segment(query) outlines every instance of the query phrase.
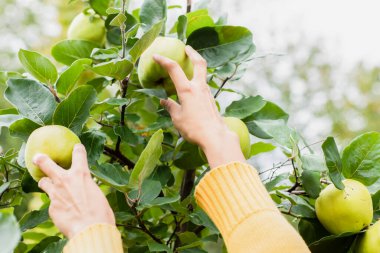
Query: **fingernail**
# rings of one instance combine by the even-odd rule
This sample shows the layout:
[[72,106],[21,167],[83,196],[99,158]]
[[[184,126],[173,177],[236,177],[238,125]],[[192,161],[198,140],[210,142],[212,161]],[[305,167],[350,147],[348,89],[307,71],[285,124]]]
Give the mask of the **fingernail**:
[[153,57],[153,59],[158,60],[162,58],[160,55],[156,54],[154,54]]
[[43,156],[43,154],[38,153],[36,154],[35,154],[32,160],[34,164],[38,164],[37,163],[39,159],[39,158]]
[[82,144],[78,144],[80,143],[74,145],[74,150],[77,150],[81,148]]

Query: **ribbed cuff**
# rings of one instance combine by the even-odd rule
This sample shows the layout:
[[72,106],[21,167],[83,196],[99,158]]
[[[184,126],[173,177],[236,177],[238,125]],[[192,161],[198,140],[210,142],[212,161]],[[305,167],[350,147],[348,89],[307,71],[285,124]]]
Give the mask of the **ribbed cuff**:
[[233,162],[226,165],[220,166],[211,170],[199,183],[195,190],[195,197],[198,204],[209,216],[218,228],[224,237],[228,237],[237,225],[250,216],[255,213],[264,211],[279,212],[262,183],[255,169],[246,163],[237,162]]
[[63,253],[103,253],[107,252],[118,253],[123,253],[122,241],[120,233],[117,228],[118,227],[108,224],[97,224],[90,226],[85,229],[71,239],[69,241],[64,248]]

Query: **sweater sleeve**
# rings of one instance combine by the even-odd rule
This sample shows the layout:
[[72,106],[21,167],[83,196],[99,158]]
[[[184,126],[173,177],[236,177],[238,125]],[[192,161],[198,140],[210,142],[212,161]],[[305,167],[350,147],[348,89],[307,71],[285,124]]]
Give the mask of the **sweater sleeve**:
[[278,210],[269,195],[261,181],[255,169],[244,163],[236,162],[215,168],[206,175],[197,186],[195,192],[195,197],[198,204],[209,216],[213,221],[220,231],[224,239],[229,253],[246,253],[250,252],[261,253],[277,253],[282,252],[303,253],[310,252],[304,241]]
[[114,226],[107,224],[96,224],[88,227],[70,239],[63,249],[63,253],[103,253],[107,252],[118,253],[123,253],[123,250],[121,236],[116,226]]

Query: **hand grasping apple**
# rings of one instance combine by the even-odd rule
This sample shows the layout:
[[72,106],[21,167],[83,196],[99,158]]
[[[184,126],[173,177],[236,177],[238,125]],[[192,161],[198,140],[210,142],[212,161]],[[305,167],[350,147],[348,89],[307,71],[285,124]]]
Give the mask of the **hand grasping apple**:
[[59,166],[45,154],[36,154],[33,159],[34,164],[40,168],[47,176],[42,178],[38,183],[39,187],[45,191],[49,196],[51,203],[49,209],[49,214],[54,223],[64,235],[70,238],[88,226],[99,223],[103,223],[115,225],[115,220],[113,212],[106,198],[91,177],[87,161],[86,150],[82,144],[76,144],[72,153],[72,164],[70,170],[65,170]]
[[158,55],[153,55],[154,60],[162,66],[169,74],[175,86],[179,100],[179,104],[171,99],[165,100],[161,100],[161,104],[167,109],[171,116],[174,125],[184,138],[200,146],[203,150],[211,167],[211,168],[234,161],[246,162],[240,147],[239,140],[237,135],[228,129],[216,107],[214,99],[206,82],[207,70],[207,63],[191,46],[186,46],[185,50],[194,67],[193,78],[189,80],[177,62],[165,57]]

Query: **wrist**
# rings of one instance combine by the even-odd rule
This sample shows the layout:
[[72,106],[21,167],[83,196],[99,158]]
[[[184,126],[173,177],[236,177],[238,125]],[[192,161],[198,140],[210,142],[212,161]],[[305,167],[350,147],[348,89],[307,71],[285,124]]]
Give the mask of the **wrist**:
[[214,131],[208,135],[204,142],[200,144],[201,149],[202,149],[206,156],[211,169],[221,165],[229,163],[235,161],[244,162],[246,161],[240,147],[239,137],[235,133],[231,131],[226,127],[219,130]]

